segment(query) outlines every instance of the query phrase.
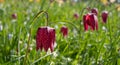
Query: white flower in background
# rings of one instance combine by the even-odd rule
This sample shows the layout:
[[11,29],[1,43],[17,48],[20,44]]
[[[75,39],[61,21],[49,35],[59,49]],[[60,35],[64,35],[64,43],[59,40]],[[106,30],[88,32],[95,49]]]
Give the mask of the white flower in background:
[[11,39],[13,36],[13,34],[8,34],[8,39]]
[[57,29],[58,29],[58,25],[55,25],[54,28]]
[[117,0],[110,0],[111,3],[113,3]]
[[28,24],[27,23],[27,21],[24,21],[24,25]]
[[24,48],[27,48],[27,43],[24,43]]
[[13,23],[17,21],[18,20],[14,19],[11,21]]
[[67,59],[69,63],[72,59],[68,57]]
[[106,27],[104,26],[103,25],[102,30],[107,31]]
[[91,47],[93,45],[89,44],[87,46]]
[[83,22],[81,22],[81,25],[83,25]]
[[113,16],[112,12],[109,12],[109,15],[112,16]]
[[62,0],[56,0],[56,2],[57,2],[60,7],[64,2],[63,0]]
[[31,6],[28,10],[27,8],[27,12],[26,10],[27,14],[33,13],[32,12],[31,8],[32,10]]
[[19,42],[19,44],[22,44],[23,43],[20,39]]
[[78,2],[78,0],[71,0],[74,2]]
[[73,29],[74,37],[78,36],[77,35],[77,30],[75,29]]
[[55,64],[52,60],[50,64],[51,65],[55,65]]
[[26,19],[28,22],[30,19],[30,17],[28,15]]
[[3,29],[3,27],[0,23],[0,31],[4,30]]
[[53,52],[53,56],[56,57],[58,56],[57,52],[55,52],[57,51]]
[[31,35],[28,33],[27,36],[28,37]]
[[34,49],[31,47],[30,46],[29,51],[32,51]]

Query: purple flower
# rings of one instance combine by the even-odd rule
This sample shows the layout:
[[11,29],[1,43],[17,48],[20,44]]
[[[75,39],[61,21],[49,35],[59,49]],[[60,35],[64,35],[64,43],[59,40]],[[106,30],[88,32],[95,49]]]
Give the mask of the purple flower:
[[102,19],[103,23],[106,23],[107,21],[108,15],[108,11],[103,11],[102,14]]
[[91,8],[91,13],[94,13],[97,17],[98,13],[98,9],[97,8],[93,8],[92,10]]
[[42,50],[44,48],[45,51],[47,52],[50,47],[50,49],[52,53],[54,49],[55,39],[55,29],[50,27],[40,27],[39,29],[38,27],[36,38],[36,50],[40,50],[38,49]]
[[12,13],[12,18],[15,19],[17,18],[17,14],[15,12],[13,15]]
[[79,14],[78,13],[74,13],[74,18],[77,19],[79,18]]
[[68,28],[66,26],[62,26],[60,31],[65,38],[68,34]]
[[91,30],[98,30],[98,20],[96,15],[92,13],[89,13],[83,16],[84,29],[86,32],[88,30],[88,26],[90,26]]

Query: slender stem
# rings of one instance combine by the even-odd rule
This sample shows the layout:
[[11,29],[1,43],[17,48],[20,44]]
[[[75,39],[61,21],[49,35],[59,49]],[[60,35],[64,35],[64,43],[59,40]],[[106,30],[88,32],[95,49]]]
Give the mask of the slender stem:
[[46,11],[40,11],[40,13],[39,11],[35,17],[34,17],[30,26],[30,29],[33,23],[34,21],[35,23],[35,21],[42,13],[46,14],[46,26],[48,26],[48,17],[49,19],[48,14]]
[[[86,7],[83,8],[80,14],[80,16],[82,16],[84,12],[87,8],[88,6],[91,2],[89,2]],[[82,20],[82,19],[81,18],[81,20]]]
[[26,62],[29,51],[30,42],[31,34],[32,26],[36,19],[43,13],[47,14],[46,15],[46,26],[48,26],[48,13],[45,11],[40,11],[40,13],[39,11],[35,17],[34,17],[30,26],[30,29],[29,34],[27,47],[26,54],[24,60],[24,65],[26,65]]
[[28,41],[26,53],[24,60],[24,65],[26,65],[26,62],[29,51],[30,41],[31,34],[31,30],[30,28],[30,33],[28,34],[30,34],[28,38]]
[[63,24],[68,24],[75,28],[77,31],[78,33],[79,29],[76,25],[72,23],[67,20],[65,20],[61,22],[57,21],[56,22],[56,23]]

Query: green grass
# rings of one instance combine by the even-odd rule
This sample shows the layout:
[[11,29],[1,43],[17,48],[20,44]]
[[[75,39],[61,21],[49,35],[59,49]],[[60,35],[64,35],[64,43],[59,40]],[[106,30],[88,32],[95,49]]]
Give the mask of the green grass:
[[[50,65],[120,65],[120,25],[119,27],[120,21],[119,22],[120,16],[120,12],[115,9],[114,10],[116,3],[106,6],[104,6],[101,2],[92,0],[90,1],[80,2],[73,4],[69,2],[70,3],[65,3],[60,6],[59,7],[58,3],[54,2],[51,4],[48,2],[50,1],[42,0],[38,3],[34,2],[30,2],[26,0],[21,1],[23,0],[18,1],[14,0],[5,0],[5,2],[4,3],[0,3],[0,23],[3,27],[3,28],[0,32],[0,64],[3,65],[12,65],[16,64],[17,65]],[[46,15],[42,14],[33,22],[32,21],[37,13],[41,11],[45,11],[48,12],[49,17],[48,26],[52,27],[56,29],[56,45],[57,45],[52,53],[43,51],[36,51],[36,39],[35,41],[36,36],[36,32],[39,27],[44,26],[45,26],[46,20],[45,16]],[[98,16],[98,22],[99,27],[98,31],[92,31],[90,30],[86,32],[84,30],[83,21],[82,19],[83,15],[87,13],[88,11],[82,9],[88,7],[88,6],[92,8],[98,8],[99,11]],[[60,28],[64,25],[67,26],[69,30],[69,33],[67,38],[63,38],[60,32]],[[109,14],[108,19],[106,24],[103,24],[102,21],[101,16],[101,12],[104,10],[110,11]],[[80,16],[78,20],[76,20],[73,16],[74,12],[78,12]],[[13,13],[17,13],[17,19],[14,21],[11,16]],[[27,47],[29,43],[29,47],[33,49],[29,52],[27,52]],[[31,28],[30,27],[31,23],[33,23]],[[29,40],[29,35],[31,35],[30,38]],[[31,34],[30,34],[30,30],[31,30]]]

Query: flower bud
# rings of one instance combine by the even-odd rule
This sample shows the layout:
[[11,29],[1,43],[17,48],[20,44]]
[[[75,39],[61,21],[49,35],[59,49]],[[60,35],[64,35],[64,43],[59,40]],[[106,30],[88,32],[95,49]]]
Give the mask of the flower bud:
[[107,21],[108,15],[108,11],[103,11],[102,14],[102,19],[103,23],[106,23]]

